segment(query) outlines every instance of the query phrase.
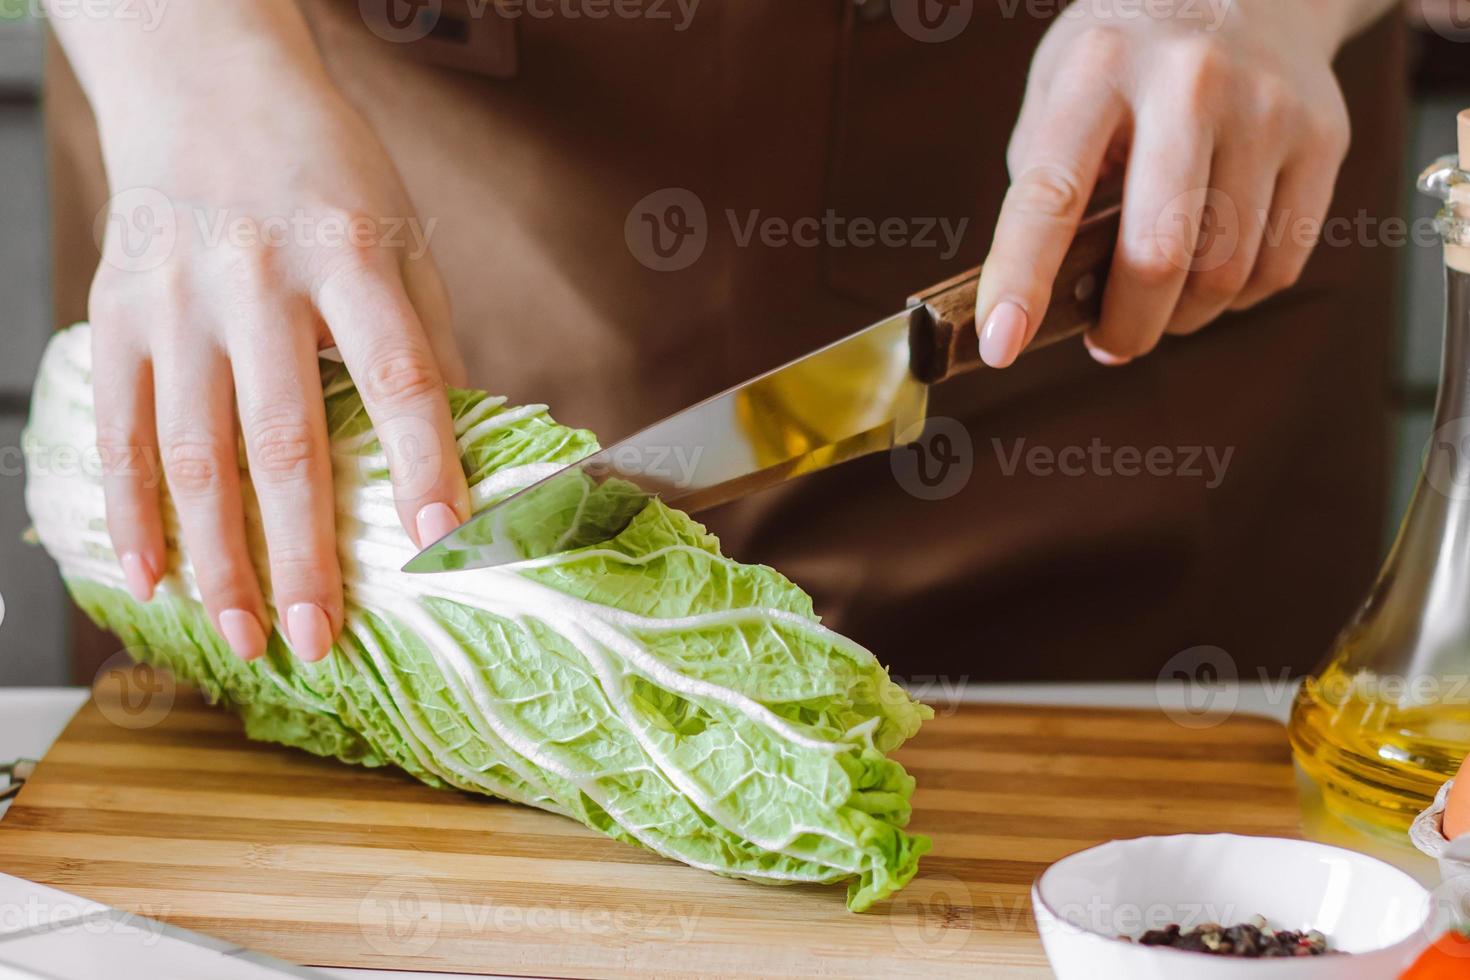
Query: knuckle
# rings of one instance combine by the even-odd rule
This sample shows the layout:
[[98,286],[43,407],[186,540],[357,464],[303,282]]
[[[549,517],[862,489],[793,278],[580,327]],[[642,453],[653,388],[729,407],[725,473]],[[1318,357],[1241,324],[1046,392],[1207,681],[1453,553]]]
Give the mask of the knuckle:
[[97,419],[96,446],[103,474],[107,476],[136,476],[134,461],[141,447],[131,426],[121,419],[104,417]]
[[345,279],[349,281],[356,276],[373,274],[384,268],[388,258],[376,229],[380,226],[378,220],[365,212],[348,209],[330,211],[323,221],[342,230],[342,234],[331,236],[329,240],[319,241],[312,250],[312,260],[316,277],[323,282]]
[[1253,116],[1249,121],[1250,128],[1260,136],[1271,139],[1281,136],[1291,131],[1296,119],[1298,107],[1296,98],[1280,81],[1273,79],[1259,84]]
[[361,382],[368,399],[388,403],[399,403],[411,401],[442,393],[442,384],[435,368],[422,352],[412,349],[401,348],[383,350],[370,357],[367,369]]
[[209,560],[194,560],[193,566],[199,589],[207,604],[219,610],[231,608],[254,610],[259,587],[253,566],[245,559],[221,546],[207,551]]
[[1193,247],[1180,236],[1171,234],[1161,234],[1153,236],[1131,249],[1126,260],[1129,273],[1145,286],[1152,287],[1168,284],[1188,271],[1193,260]]
[[163,462],[170,489],[175,496],[190,497],[210,496],[219,492],[222,484],[223,472],[219,447],[208,440],[192,434],[171,433],[165,436],[162,449]]
[[282,287],[285,277],[281,259],[277,248],[263,242],[227,248],[221,255],[222,268],[226,281],[243,294],[254,295],[275,291]]
[[1082,206],[1083,194],[1080,179],[1069,168],[1055,164],[1036,164],[1020,175],[1013,189],[1017,205],[1026,212],[1049,218],[1061,219],[1071,216]]
[[1196,295],[1214,304],[1228,302],[1238,296],[1246,286],[1250,277],[1250,268],[1242,262],[1233,260],[1217,268],[1197,275],[1192,278],[1190,288]]
[[1210,104],[1221,95],[1228,84],[1231,70],[1231,60],[1214,41],[1202,41],[1192,38],[1181,43],[1177,55],[1177,66],[1174,85],[1187,104],[1196,108]]
[[1096,25],[1083,32],[1076,38],[1071,56],[1067,62],[1077,77],[1092,78],[1094,86],[1099,77],[1113,77],[1124,68],[1129,43],[1126,31],[1116,25]]
[[273,542],[268,549],[273,583],[278,593],[318,600],[325,599],[326,585],[336,578],[335,557],[329,548],[314,546]]
[[267,418],[255,422],[250,428],[248,444],[253,475],[275,481],[300,479],[307,475],[318,455],[318,446],[312,426],[304,418]]
[[[88,316],[95,323],[115,328],[135,321],[148,322],[160,319],[167,322],[177,319],[176,313],[188,306],[191,290],[188,270],[182,262],[170,261],[157,268],[144,272],[125,274],[108,267],[99,268],[90,285],[88,296]],[[148,320],[143,321],[139,314],[140,309],[148,315]]]
[[91,321],[98,326],[109,328],[123,320],[129,305],[121,290],[111,282],[111,277],[99,272],[92,284],[88,298],[88,314]]

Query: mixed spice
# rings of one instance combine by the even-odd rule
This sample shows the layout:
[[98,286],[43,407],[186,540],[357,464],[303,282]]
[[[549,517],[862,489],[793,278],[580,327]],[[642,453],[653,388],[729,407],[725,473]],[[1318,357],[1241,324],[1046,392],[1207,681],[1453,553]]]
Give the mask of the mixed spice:
[[1256,915],[1243,924],[1227,927],[1208,922],[1185,932],[1177,923],[1161,929],[1149,931],[1134,941],[1141,945],[1166,947],[1215,955],[1255,958],[1313,956],[1338,953],[1330,948],[1327,938],[1319,931],[1272,930],[1263,916]]

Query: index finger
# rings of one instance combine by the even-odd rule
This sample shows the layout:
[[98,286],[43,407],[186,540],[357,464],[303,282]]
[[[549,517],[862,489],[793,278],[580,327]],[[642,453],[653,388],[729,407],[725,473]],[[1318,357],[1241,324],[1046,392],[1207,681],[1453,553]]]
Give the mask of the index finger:
[[394,264],[335,277],[321,289],[316,301],[360,394],[387,459],[400,521],[418,546],[428,546],[470,518],[469,495],[443,380],[427,336]]
[[982,359],[992,367],[1009,367],[1031,341],[1047,312],[1053,284],[1077,230],[1111,142],[1123,118],[1124,106],[1120,96],[1108,88],[1083,99],[1070,87],[1052,96],[1056,101],[1045,108],[1029,126],[1029,136],[1015,166],[1014,180],[1006,195],[978,287],[976,318]]

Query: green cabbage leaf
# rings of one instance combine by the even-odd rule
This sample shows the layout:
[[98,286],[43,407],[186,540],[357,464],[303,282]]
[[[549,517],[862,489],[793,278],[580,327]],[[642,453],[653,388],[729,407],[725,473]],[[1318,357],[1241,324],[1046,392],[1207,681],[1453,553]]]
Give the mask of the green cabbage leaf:
[[[129,594],[106,530],[91,391],[90,329],[83,324],[55,336],[42,363],[25,438],[28,507],[39,539],[58,563],[74,599],[95,621],[119,635],[136,657],[164,667],[242,717],[248,736],[367,766],[395,766],[429,784],[501,798],[571,817],[605,834],[710,872],[765,882],[848,883],[848,907],[860,912],[910,880],[930,841],[905,832],[914,780],[889,755],[932,713],[893,682],[869,650],[821,625],[806,594],[771,568],[740,564],[721,554],[717,540],[689,517],[654,500],[619,535],[570,551],[548,555],[578,507],[561,507],[523,530],[526,560],[498,568],[413,576],[398,571],[415,550],[398,523],[384,456],[356,391],[341,364],[322,361],[347,612],[338,647],[322,664],[304,665],[290,654],[277,621],[266,658],[247,664],[236,659],[209,624],[165,489],[163,506],[172,562],[153,601],[138,604]],[[479,391],[450,390],[449,397],[476,511],[597,450],[592,434],[555,424],[543,406],[512,407]],[[259,514],[246,480],[248,533],[268,602],[270,584]]]

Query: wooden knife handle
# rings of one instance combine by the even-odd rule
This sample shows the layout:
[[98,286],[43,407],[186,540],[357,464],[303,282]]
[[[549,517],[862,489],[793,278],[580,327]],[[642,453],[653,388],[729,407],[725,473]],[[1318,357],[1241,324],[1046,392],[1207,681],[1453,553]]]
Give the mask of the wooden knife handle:
[[[1094,199],[1092,208],[1084,218],[1057,276],[1048,311],[1026,350],[1032,351],[1078,335],[1097,321],[1119,231],[1121,207],[1114,192]],[[910,297],[911,314],[910,327],[911,369],[918,379],[932,385],[983,366],[979,354],[976,324],[976,295],[981,266]]]

